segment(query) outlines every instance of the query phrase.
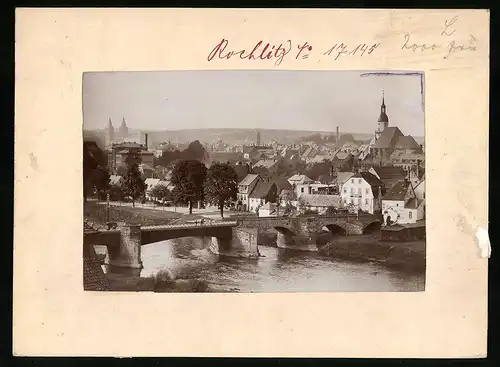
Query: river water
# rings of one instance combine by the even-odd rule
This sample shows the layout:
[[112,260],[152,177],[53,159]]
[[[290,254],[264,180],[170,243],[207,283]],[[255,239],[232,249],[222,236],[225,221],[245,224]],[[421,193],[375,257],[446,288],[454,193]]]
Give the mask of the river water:
[[161,270],[167,270],[178,278],[195,278],[207,281],[212,291],[259,292],[341,292],[361,291],[365,292],[380,291],[384,292],[403,291],[424,291],[424,276],[409,275],[388,269],[376,263],[353,263],[320,256],[313,252],[300,252],[265,246],[258,246],[262,257],[256,260],[220,257],[211,253],[203,240],[195,238],[185,238],[172,241],[165,241],[147,245],[142,248],[142,259],[144,267],[140,275],[146,278]]

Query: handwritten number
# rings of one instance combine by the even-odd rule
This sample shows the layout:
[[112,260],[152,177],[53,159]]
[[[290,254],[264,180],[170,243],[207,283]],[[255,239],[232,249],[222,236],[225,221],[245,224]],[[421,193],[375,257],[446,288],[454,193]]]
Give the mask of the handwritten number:
[[374,43],[376,44],[372,45],[368,51],[368,54],[370,54],[381,44],[379,43]]
[[326,51],[323,55],[327,55],[329,56],[334,50],[337,46],[337,45],[336,43],[333,47]]

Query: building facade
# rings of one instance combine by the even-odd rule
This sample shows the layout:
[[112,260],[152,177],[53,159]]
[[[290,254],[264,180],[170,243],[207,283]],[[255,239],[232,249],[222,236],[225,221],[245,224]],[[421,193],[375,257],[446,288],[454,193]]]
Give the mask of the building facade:
[[341,191],[342,202],[344,207],[350,208],[355,211],[360,210],[372,214],[380,212],[381,206],[381,200],[383,187],[383,183],[375,176],[368,172],[358,172],[349,178],[343,185]]

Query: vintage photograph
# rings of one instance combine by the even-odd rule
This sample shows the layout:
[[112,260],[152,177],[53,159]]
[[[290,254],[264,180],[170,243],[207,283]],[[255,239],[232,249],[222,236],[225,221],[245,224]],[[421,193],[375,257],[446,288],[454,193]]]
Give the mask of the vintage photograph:
[[196,71],[110,72],[83,73],[83,288],[89,291],[174,292],[415,292],[425,291],[426,249],[424,93],[424,74],[419,72],[339,71],[202,70]]

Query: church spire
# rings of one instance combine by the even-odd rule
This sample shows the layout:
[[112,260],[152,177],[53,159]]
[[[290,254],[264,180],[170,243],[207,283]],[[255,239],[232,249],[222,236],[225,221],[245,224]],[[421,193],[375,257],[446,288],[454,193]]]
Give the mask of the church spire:
[[386,110],[385,99],[385,94],[383,89],[382,91],[382,97],[381,112],[383,113],[387,112],[384,110]]

